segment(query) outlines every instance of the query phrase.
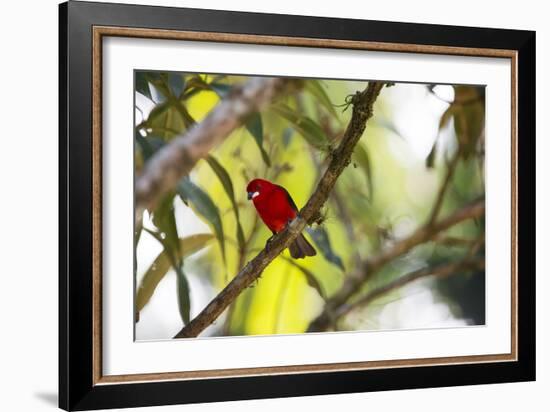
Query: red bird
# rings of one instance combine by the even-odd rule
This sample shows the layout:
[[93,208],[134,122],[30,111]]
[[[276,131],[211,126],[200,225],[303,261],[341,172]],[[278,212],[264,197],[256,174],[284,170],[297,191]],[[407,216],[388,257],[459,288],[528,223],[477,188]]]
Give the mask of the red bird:
[[[268,228],[275,234],[280,232],[285,229],[286,225],[298,215],[298,208],[288,192],[285,188],[262,179],[254,179],[247,184],[248,199],[253,201],[255,207],[259,215]],[[316,251],[301,233],[289,247],[290,255],[296,259],[303,258],[316,255]]]

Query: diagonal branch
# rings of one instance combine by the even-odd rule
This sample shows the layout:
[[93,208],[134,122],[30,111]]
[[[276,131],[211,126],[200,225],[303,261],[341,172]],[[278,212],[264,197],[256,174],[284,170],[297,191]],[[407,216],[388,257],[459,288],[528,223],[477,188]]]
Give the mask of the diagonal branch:
[[364,91],[356,93],[352,98],[353,110],[351,120],[339,145],[331,154],[329,163],[326,170],[312,195],[298,216],[288,225],[286,229],[275,236],[267,247],[263,250],[239,272],[231,282],[189,323],[177,334],[174,338],[193,337],[198,336],[203,330],[216,320],[231,303],[239,296],[242,291],[259,278],[264,269],[300,234],[307,224],[312,224],[318,219],[321,208],[326,201],[338,178],[349,163],[355,146],[363,134],[368,119],[372,117],[374,104],[384,84],[372,81]]
[[353,310],[360,307],[366,306],[376,299],[394,290],[402,287],[419,279],[430,276],[442,278],[452,275],[454,273],[465,270],[481,270],[485,268],[485,258],[479,258],[475,259],[468,257],[460,261],[438,265],[434,267],[427,267],[411,272],[396,279],[367,293],[356,301],[350,304],[345,304],[339,307],[338,311],[333,315],[337,318],[344,316]]
[[371,277],[386,264],[396,258],[406,253],[416,246],[432,239],[437,236],[443,231],[465,220],[481,216],[485,210],[485,205],[483,199],[472,204],[468,205],[436,223],[429,223],[419,228],[408,237],[397,242],[391,247],[365,260],[364,264],[355,272],[348,276],[337,292],[329,298],[322,312],[310,324],[307,332],[317,332],[325,330],[334,323],[335,315],[341,306],[345,304],[348,300],[360,290],[360,286]]
[[260,111],[264,108],[294,80],[283,78],[259,78],[252,78],[241,86],[233,88],[229,95],[216,106],[203,121],[193,126],[183,135],[173,139],[170,143],[157,152],[153,158],[147,162],[144,172],[137,180],[135,185],[136,207],[135,211],[136,223],[140,221],[144,208],[153,209],[162,195],[173,189],[181,178],[189,173],[198,160],[206,156],[212,148],[218,145],[233,131],[239,127],[254,113]]

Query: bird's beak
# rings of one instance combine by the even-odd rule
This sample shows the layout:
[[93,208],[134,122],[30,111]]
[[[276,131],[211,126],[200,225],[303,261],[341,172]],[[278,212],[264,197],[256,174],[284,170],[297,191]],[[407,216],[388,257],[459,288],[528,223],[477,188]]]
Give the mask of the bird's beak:
[[250,200],[254,198],[259,195],[259,192],[257,191],[255,192],[247,192],[247,196],[248,200]]

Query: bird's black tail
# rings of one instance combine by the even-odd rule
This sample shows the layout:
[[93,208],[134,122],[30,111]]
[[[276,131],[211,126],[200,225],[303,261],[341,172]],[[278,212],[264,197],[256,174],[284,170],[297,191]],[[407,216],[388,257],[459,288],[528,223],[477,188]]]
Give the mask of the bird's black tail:
[[304,258],[307,256],[316,256],[316,251],[310,243],[306,239],[301,233],[288,248],[292,257],[296,259]]

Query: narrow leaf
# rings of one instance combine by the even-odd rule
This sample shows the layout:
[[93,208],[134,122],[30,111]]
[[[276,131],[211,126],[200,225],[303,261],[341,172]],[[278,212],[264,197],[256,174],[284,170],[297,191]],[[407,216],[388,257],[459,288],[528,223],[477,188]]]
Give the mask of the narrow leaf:
[[209,90],[210,86],[198,75],[191,77],[187,82],[186,86],[186,90],[188,90],[194,88],[202,90]]
[[158,104],[153,108],[149,114],[147,121],[150,124],[156,119],[158,118],[166,112],[170,107],[167,103],[161,103],[159,104]]
[[236,204],[234,192],[234,188],[229,174],[223,166],[219,162],[214,156],[208,155],[205,159],[214,172],[217,176],[232,203],[232,204]]
[[461,105],[461,110],[455,114],[455,131],[462,149],[462,152],[465,158],[467,158],[474,153],[478,142],[484,127],[484,103],[480,101],[467,104]]
[[223,259],[225,263],[225,245],[224,232],[219,210],[213,201],[207,193],[187,178],[182,178],[177,187],[178,194],[181,196],[183,201],[188,203],[193,206],[194,211],[205,219],[209,223],[213,230],[219,243]]
[[243,249],[245,241],[244,236],[243,230],[240,222],[239,209],[235,197],[233,184],[229,174],[223,166],[219,162],[215,157],[209,155],[206,160],[222,184],[223,187],[232,204],[236,220],[236,234],[240,250]]
[[308,233],[311,237],[325,259],[339,268],[343,271],[345,270],[341,257],[334,252],[331,245],[328,233],[323,227],[316,227],[315,229],[309,228],[306,229]]
[[149,80],[149,88],[151,93],[152,99],[155,103],[162,103],[166,102],[169,94],[169,91],[168,91],[160,78],[155,80]]
[[155,226],[165,235],[164,242],[165,245],[171,249],[168,251],[176,255],[179,251],[179,243],[173,204],[174,194],[170,193],[162,199],[158,207],[154,210],[152,219]]
[[448,124],[450,118],[454,116],[454,127],[456,136],[463,156],[467,158],[474,153],[479,139],[483,131],[485,120],[485,114],[484,89],[470,86],[454,86],[455,95],[454,101],[445,112],[440,121],[440,129]]
[[[169,270],[171,266],[170,258],[164,250],[157,257],[153,263],[149,268],[141,280],[136,295],[136,307],[137,311],[141,311],[150,299],[159,283]],[[196,234],[188,237],[179,239],[181,253],[177,256],[180,261],[191,255],[206,246],[211,239],[213,239],[213,235],[209,234]]]
[[173,73],[169,73],[168,76],[168,84],[172,93],[173,97],[179,98],[183,92],[185,87],[185,83],[184,78],[182,74]]
[[303,136],[310,145],[322,150],[326,150],[329,146],[327,137],[321,127],[309,117],[298,114],[287,105],[281,104],[277,104],[272,107],[272,110],[277,114],[285,119],[292,124],[293,128],[301,135]]
[[312,271],[305,267],[295,262],[295,260],[282,256],[285,260],[293,266],[300,270],[303,275],[304,275],[309,286],[316,290],[322,299],[326,301],[327,297],[322,286],[315,276]]
[[146,123],[148,128],[152,129],[154,134],[166,140],[168,140],[185,130],[186,125],[181,114],[178,110],[174,103],[174,99],[157,105],[150,113]]
[[335,108],[326,92],[324,87],[321,81],[312,79],[305,82],[305,89],[314,96],[316,97],[319,102],[335,119],[340,120],[340,119],[336,112]]
[[362,169],[366,177],[367,181],[369,197],[372,202],[373,192],[374,194],[373,183],[372,170],[370,158],[369,154],[365,146],[361,144],[357,144],[354,149],[352,158],[355,163]]
[[145,96],[151,100],[152,100],[152,96],[149,88],[149,84],[146,73],[144,72],[136,72],[135,75],[135,87],[136,91]]
[[232,86],[228,84],[219,83],[215,82],[213,82],[209,84],[210,88],[216,93],[217,93],[220,98],[225,98],[229,93],[232,88]]
[[188,281],[181,267],[176,267],[177,291],[178,305],[180,316],[184,324],[188,324],[190,320],[190,310],[191,306],[190,297],[190,291]]
[[185,125],[185,128],[188,128],[196,123],[194,119],[190,114],[185,106],[181,101],[175,99],[173,100],[172,101],[172,105],[179,114],[180,115],[184,125]]
[[158,150],[164,145],[164,140],[158,137],[150,135],[146,137],[142,136],[139,132],[136,132],[135,137],[136,137],[136,141],[141,150],[144,160],[146,161]]
[[265,164],[269,167],[271,167],[271,162],[269,157],[263,146],[264,135],[263,130],[263,125],[260,113],[255,113],[249,119],[245,126],[248,131],[253,137],[256,142],[261,153],[262,158]]

